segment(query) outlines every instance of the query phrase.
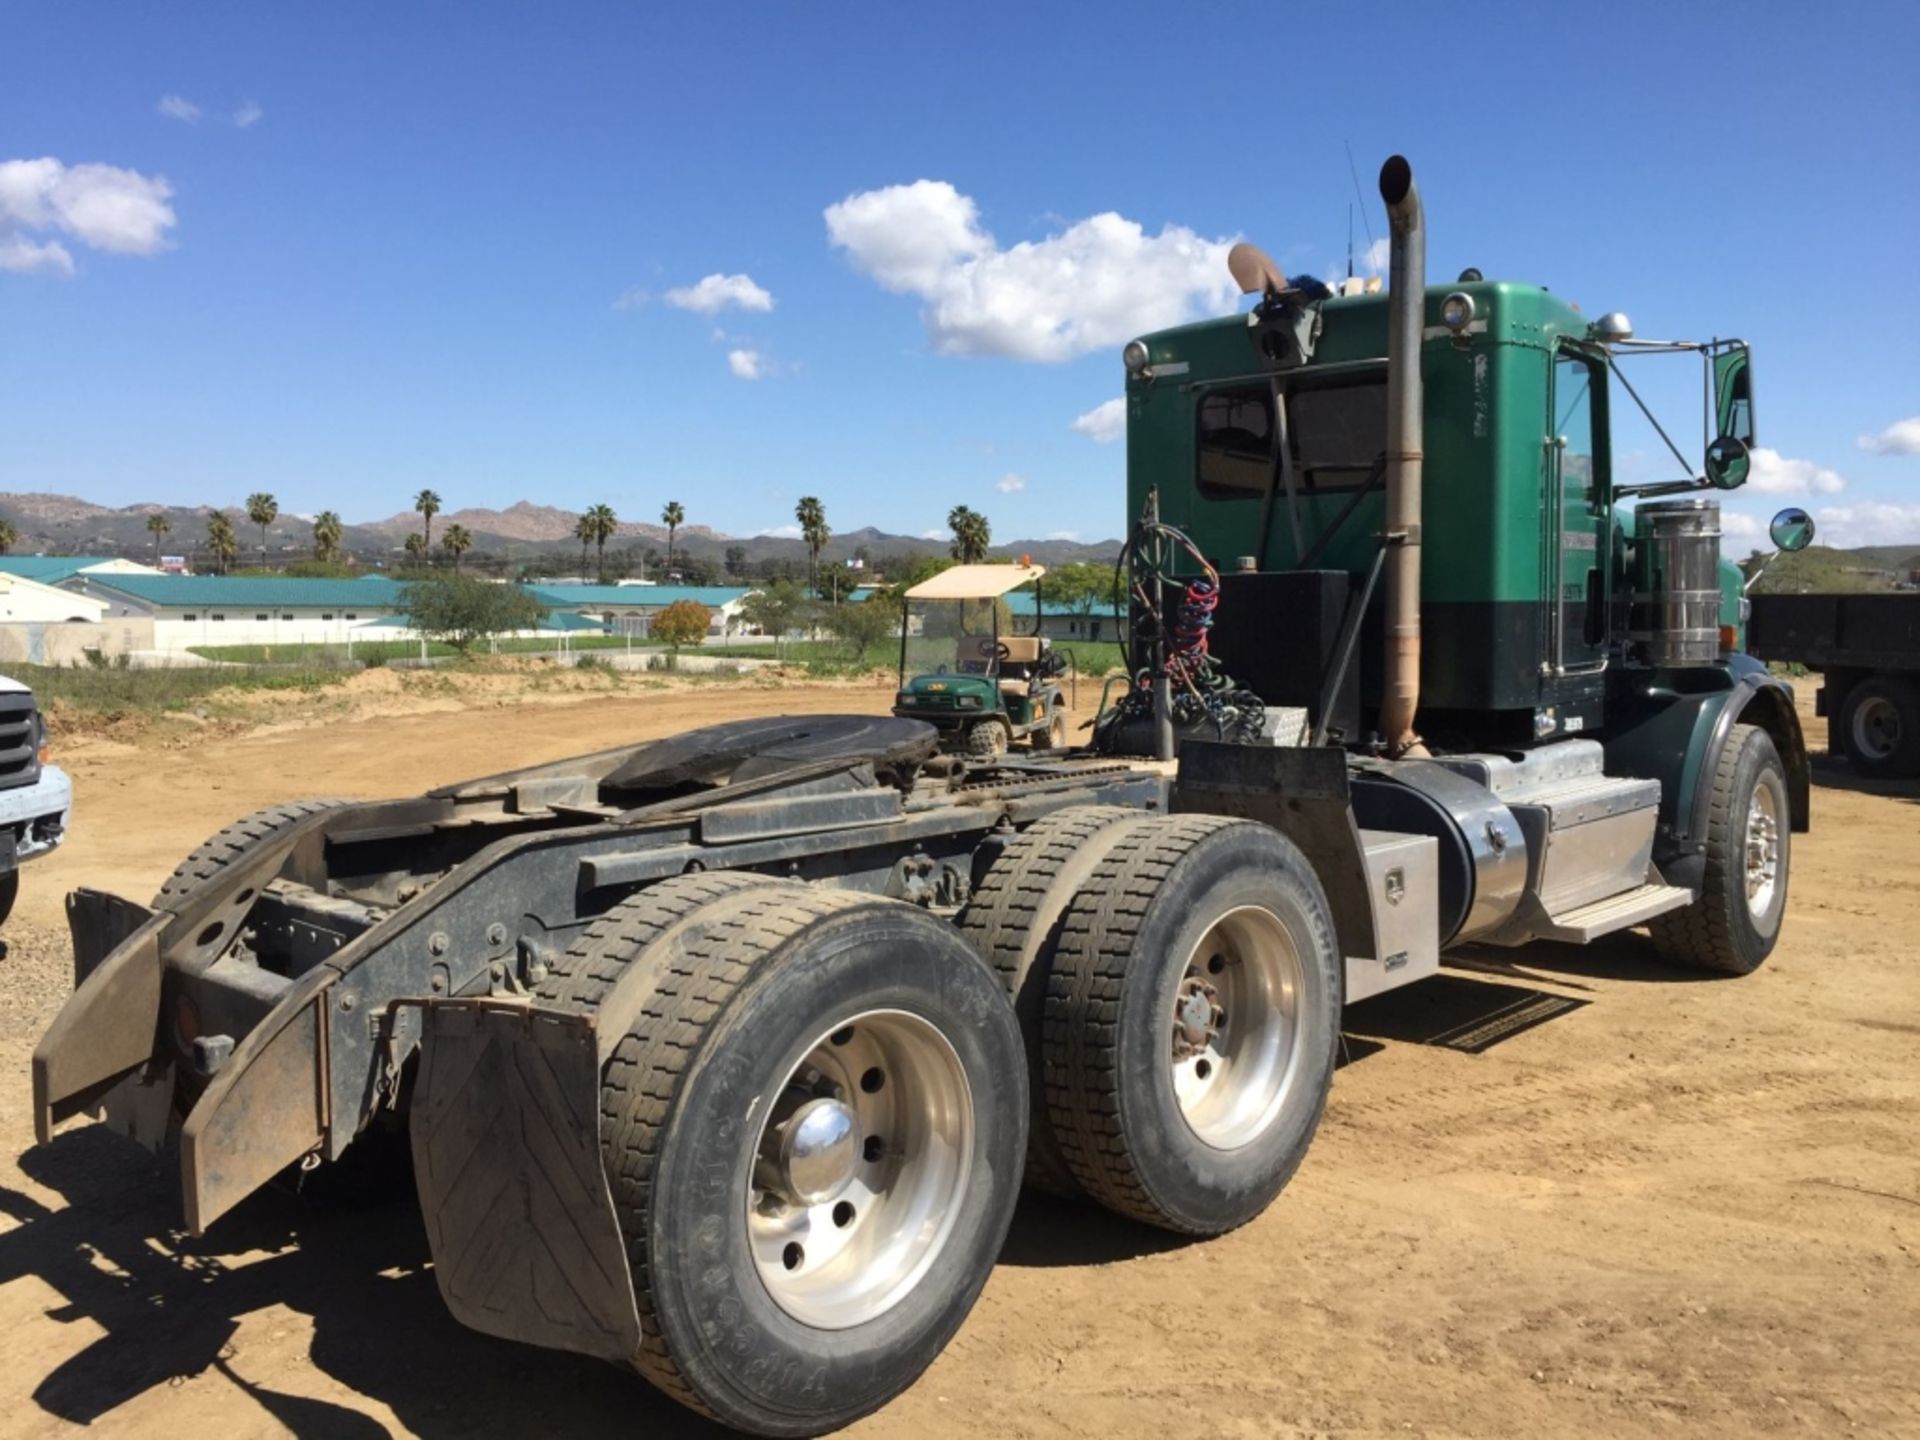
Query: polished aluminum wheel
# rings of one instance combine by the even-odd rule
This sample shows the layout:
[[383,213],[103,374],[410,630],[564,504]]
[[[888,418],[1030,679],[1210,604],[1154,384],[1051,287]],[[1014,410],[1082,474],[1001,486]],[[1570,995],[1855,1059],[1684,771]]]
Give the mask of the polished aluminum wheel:
[[1899,749],[1902,738],[1900,709],[1892,700],[1879,696],[1870,696],[1855,707],[1850,726],[1853,749],[1857,754],[1874,761],[1885,760]]
[[1279,1112],[1298,1070],[1300,1008],[1304,988],[1301,958],[1287,930],[1272,912],[1258,907],[1244,907],[1229,912],[1211,926],[1189,956],[1173,1005],[1170,1054],[1174,1094],[1186,1123],[1203,1143],[1220,1151],[1241,1148],[1264,1132]]
[[973,1096],[955,1048],[928,1019],[902,1011],[878,1010],[848,1018],[821,1035],[785,1079],[758,1140],[746,1220],[756,1264],[767,1291],[783,1311],[803,1323],[824,1329],[845,1329],[874,1320],[906,1296],[932,1266],[953,1230],[969,1178],[975,1126]]
[[1780,830],[1777,806],[1773,789],[1761,783],[1755,787],[1748,811],[1745,846],[1745,880],[1747,900],[1750,911],[1756,917],[1766,915],[1773,902],[1779,878]]

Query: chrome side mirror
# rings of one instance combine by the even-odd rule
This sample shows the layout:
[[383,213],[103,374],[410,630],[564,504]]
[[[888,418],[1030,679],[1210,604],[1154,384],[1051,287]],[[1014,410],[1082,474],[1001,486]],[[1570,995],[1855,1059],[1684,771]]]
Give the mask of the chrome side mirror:
[[1713,487],[1723,490],[1733,490],[1746,483],[1751,469],[1751,452],[1746,443],[1738,437],[1722,434],[1709,445],[1705,458],[1705,470],[1708,481]]

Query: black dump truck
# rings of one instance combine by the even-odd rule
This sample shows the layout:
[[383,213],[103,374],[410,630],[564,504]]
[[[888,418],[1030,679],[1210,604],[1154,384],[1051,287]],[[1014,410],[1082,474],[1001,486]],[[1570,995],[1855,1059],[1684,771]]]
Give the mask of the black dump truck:
[[1755,594],[1751,594],[1747,649],[1758,658],[1774,663],[1798,663],[1821,673],[1823,684],[1816,694],[1816,713],[1827,720],[1829,753],[1844,754],[1858,774],[1874,779],[1899,779],[1920,776],[1920,593],[1868,594]]

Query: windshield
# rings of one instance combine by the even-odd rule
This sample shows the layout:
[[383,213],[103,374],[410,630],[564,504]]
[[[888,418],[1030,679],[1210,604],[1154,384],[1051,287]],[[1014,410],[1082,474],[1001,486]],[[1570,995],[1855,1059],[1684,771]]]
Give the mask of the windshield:
[[1006,598],[954,600],[909,600],[902,646],[901,676],[905,679],[917,675],[998,674],[999,641],[1017,630]]

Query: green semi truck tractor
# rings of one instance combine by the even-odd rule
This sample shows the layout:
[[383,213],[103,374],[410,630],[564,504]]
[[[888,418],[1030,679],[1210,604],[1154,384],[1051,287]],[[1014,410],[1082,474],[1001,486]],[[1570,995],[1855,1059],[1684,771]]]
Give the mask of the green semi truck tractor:
[[[1381,171],[1393,250],[1386,294],[1343,294],[1285,277],[1249,246],[1230,259],[1253,308],[1125,346],[1130,531],[1117,573],[1128,616],[1128,674],[1080,747],[1061,747],[1052,695],[1041,746],[953,745],[913,714],[747,720],[505,772],[386,802],[291,802],[239,820],[187,857],[148,904],[86,889],[69,896],[77,987],[32,1058],[38,1138],[84,1112],[151,1149],[177,1148],[185,1223],[197,1234],[273,1180],[334,1164],[369,1135],[405,1133],[438,1287],[454,1316],[485,1333],[627,1365],[677,1402],[756,1435],[810,1436],[871,1414],[916,1379],[963,1323],[999,1255],[1022,1181],[1188,1237],[1218,1234],[1259,1216],[1305,1159],[1333,1082],[1343,1007],[1434,975],[1446,950],[1470,943],[1582,942],[1639,925],[1677,966],[1736,975],[1761,965],[1782,933],[1793,833],[1808,826],[1808,761],[1788,689],[1740,651],[1741,597],[1719,557],[1717,495],[1742,481],[1753,436],[1750,355],[1737,341],[1646,345],[1617,314],[1593,321],[1540,287],[1477,278],[1426,286],[1420,199],[1404,159]],[[1613,477],[1612,419],[1635,400],[1622,364],[1647,351],[1698,359],[1716,431],[1676,480],[1628,488]],[[1009,644],[997,612],[903,628],[901,709],[963,694],[1034,702],[1045,646]],[[915,640],[940,651],[926,686],[908,689]]]

